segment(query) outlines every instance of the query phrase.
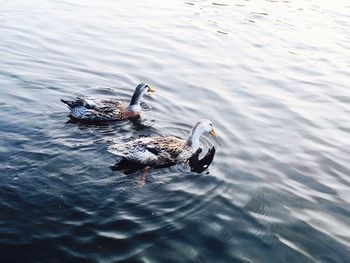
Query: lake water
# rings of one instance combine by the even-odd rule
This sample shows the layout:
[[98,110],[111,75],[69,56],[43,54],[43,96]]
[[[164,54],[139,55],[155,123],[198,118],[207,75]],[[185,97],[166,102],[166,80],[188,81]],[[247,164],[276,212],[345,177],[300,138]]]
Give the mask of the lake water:
[[[0,262],[9,262],[309,262],[349,262],[350,248],[350,3],[344,0],[326,1],[319,0],[273,1],[258,0],[118,1],[0,0]],[[143,187],[139,183],[141,171],[129,175],[111,168],[118,160],[105,150],[114,138],[123,141],[142,136],[171,134],[186,137],[192,124],[203,117],[212,120],[218,131],[217,140],[203,136],[204,151],[215,145],[216,151],[212,165],[202,173],[192,172],[189,166],[183,164],[151,171]],[[100,126],[69,123],[68,110],[59,100],[80,95],[116,97],[127,100],[139,82],[150,83],[157,91],[143,100],[150,109],[144,112],[140,125],[129,121]]]

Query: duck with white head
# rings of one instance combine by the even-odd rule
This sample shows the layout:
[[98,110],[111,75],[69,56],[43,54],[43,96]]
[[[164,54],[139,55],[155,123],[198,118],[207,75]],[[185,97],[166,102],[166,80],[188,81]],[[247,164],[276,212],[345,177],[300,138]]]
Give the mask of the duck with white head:
[[154,137],[147,137],[141,138],[124,143],[115,144],[108,147],[109,152],[130,161],[142,164],[159,166],[162,165],[172,164],[187,160],[193,156],[200,148],[200,138],[203,133],[207,132],[212,136],[216,136],[216,132],[211,121],[204,119],[196,123],[191,130],[188,138],[184,139],[173,136],[168,136],[164,137],[160,136]]

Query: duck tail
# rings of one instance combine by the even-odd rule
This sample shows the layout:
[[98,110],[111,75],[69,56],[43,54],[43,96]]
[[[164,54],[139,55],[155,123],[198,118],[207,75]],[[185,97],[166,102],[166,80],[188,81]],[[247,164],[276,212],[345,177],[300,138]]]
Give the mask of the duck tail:
[[110,146],[107,148],[107,151],[115,155],[122,157],[127,157],[126,151],[127,149],[123,145],[119,144],[115,144]]
[[79,98],[75,100],[67,100],[61,99],[61,103],[62,102],[67,105],[70,109],[80,106],[83,106],[84,105],[84,101],[81,99]]

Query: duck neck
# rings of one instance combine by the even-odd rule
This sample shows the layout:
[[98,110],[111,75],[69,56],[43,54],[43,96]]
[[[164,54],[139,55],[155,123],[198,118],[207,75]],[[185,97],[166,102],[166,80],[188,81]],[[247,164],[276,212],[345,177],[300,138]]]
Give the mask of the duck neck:
[[135,104],[137,105],[129,105],[128,107],[128,111],[132,113],[132,114],[136,114],[137,115],[141,113],[141,108],[140,104]]
[[133,112],[134,113],[140,113],[141,111],[141,106],[140,104],[141,98],[143,94],[139,92],[135,91],[135,92],[132,97],[132,98],[128,107],[129,111]]
[[197,127],[194,127],[191,131],[188,138],[187,142],[187,146],[189,146],[193,151],[197,151],[198,150],[200,146],[200,142],[199,140],[202,133]]

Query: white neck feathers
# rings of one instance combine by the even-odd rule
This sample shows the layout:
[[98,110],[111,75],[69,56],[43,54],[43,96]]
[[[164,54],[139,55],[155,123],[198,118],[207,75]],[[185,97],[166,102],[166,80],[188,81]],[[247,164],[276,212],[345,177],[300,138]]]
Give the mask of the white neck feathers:
[[192,129],[189,135],[189,137],[187,141],[187,145],[192,148],[193,151],[197,151],[200,146],[200,137],[203,132],[204,131],[197,126],[199,125],[195,125]]
[[135,113],[140,113],[141,111],[141,107],[139,103],[137,104],[131,105],[130,104],[128,108],[130,112]]

